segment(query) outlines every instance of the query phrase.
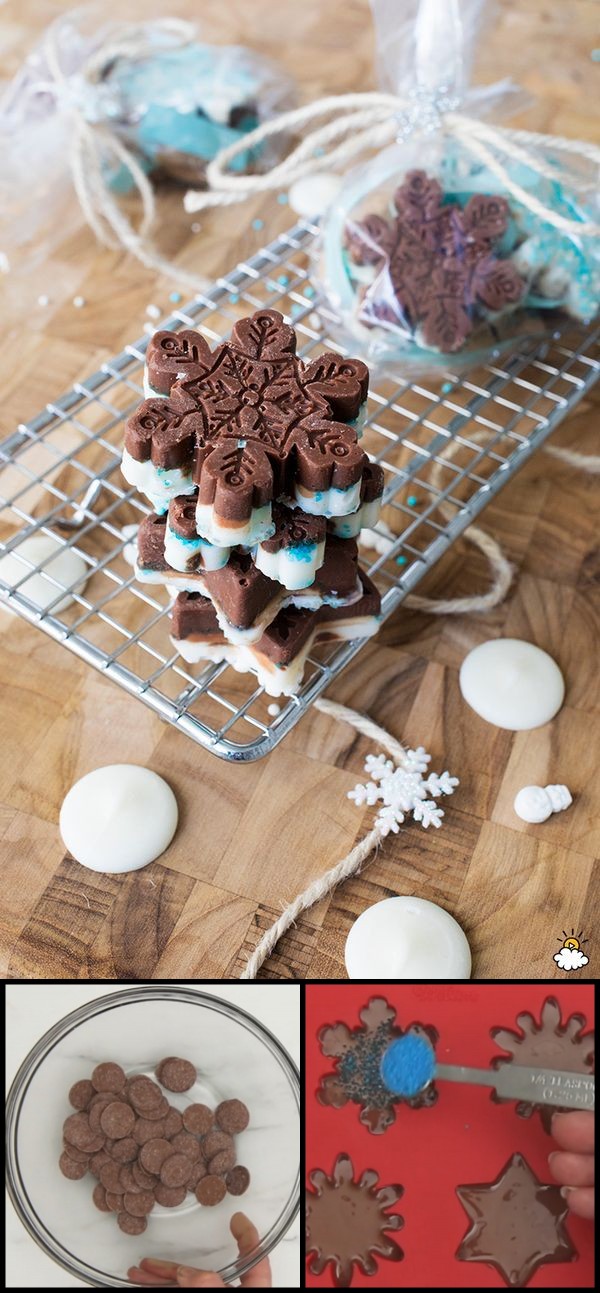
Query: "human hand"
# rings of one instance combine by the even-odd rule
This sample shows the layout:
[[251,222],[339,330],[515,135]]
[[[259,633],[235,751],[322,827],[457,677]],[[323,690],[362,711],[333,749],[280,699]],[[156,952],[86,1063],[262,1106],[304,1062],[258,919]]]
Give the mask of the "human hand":
[[[175,1263],[151,1258],[143,1258],[138,1267],[131,1267],[128,1272],[128,1278],[134,1283],[141,1285],[210,1288],[222,1288],[226,1287],[220,1276],[216,1273],[179,1266]],[[242,1213],[235,1213],[231,1219],[230,1224],[231,1232],[238,1244],[240,1257],[245,1257],[255,1248],[259,1241],[258,1231],[251,1221]],[[268,1288],[272,1286],[270,1263],[268,1258],[264,1258],[253,1267],[241,1280],[241,1287],[246,1288]]]
[[584,1111],[555,1114],[552,1120],[552,1133],[561,1150],[549,1153],[549,1165],[551,1173],[562,1186],[561,1193],[566,1200],[570,1211],[582,1217],[594,1219],[594,1114]]

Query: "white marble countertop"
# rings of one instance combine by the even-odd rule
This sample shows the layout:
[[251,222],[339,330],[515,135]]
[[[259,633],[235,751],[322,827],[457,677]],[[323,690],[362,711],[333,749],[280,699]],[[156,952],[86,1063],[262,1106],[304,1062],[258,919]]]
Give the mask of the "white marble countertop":
[[[7,1019],[6,1034],[6,1080],[9,1087],[19,1066],[31,1048],[48,1029],[66,1014],[97,997],[120,990],[118,986],[22,984],[6,986]],[[263,984],[231,985],[198,983],[201,990],[228,1000],[251,1013],[274,1033],[298,1064],[300,1056],[299,1035],[299,986],[291,984],[273,987]],[[28,1234],[7,1198],[6,1217],[6,1288],[41,1288],[89,1287],[81,1281],[70,1276],[42,1252]],[[270,1255],[274,1288],[299,1288],[300,1221],[297,1217],[287,1234]],[[184,983],[171,985],[184,987],[197,986]]]

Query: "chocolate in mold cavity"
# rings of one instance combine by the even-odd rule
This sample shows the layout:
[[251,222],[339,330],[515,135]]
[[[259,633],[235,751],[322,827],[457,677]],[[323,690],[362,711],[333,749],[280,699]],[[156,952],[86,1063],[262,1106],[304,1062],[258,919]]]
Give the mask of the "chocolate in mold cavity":
[[212,365],[213,357],[206,339],[199,333],[193,330],[186,330],[175,332],[166,330],[154,333],[149,342],[146,353],[146,363],[150,385],[162,394],[168,394],[175,381],[184,374],[189,379],[201,376]]
[[404,1102],[414,1108],[430,1106],[436,1102],[438,1094],[433,1081],[415,1096],[405,1097],[393,1094],[384,1085],[380,1072],[380,1066],[384,1053],[393,1041],[407,1034],[424,1037],[434,1048],[438,1040],[437,1030],[431,1026],[414,1023],[404,1030],[396,1024],[396,1009],[381,997],[373,997],[359,1012],[361,1026],[351,1029],[347,1024],[340,1022],[320,1028],[318,1039],[323,1055],[335,1058],[335,1071],[322,1077],[316,1095],[321,1104],[339,1108],[352,1101],[360,1106],[359,1120],[372,1134],[383,1134],[396,1120],[396,1105]]
[[[594,1032],[582,1035],[587,1021],[582,1014],[573,1014],[562,1023],[560,1005],[555,997],[549,996],[544,1000],[539,1025],[529,1012],[520,1013],[515,1020],[521,1032],[501,1027],[493,1027],[489,1033],[499,1046],[511,1054],[491,1059],[491,1067],[496,1069],[508,1063],[586,1074],[594,1073]],[[558,1107],[518,1101],[515,1110],[518,1116],[527,1118],[538,1112],[546,1132],[550,1134],[552,1117]],[[492,1090],[491,1099],[496,1103],[507,1103],[506,1099],[500,1097]]]
[[546,1185],[537,1178],[521,1154],[515,1153],[505,1165],[496,1180],[488,1184],[472,1184],[455,1187],[457,1194],[472,1223],[456,1253],[458,1260],[472,1262],[485,1262],[495,1268],[509,1287],[523,1287],[539,1267],[549,1263],[572,1261],[578,1255],[564,1226],[568,1208],[558,1185]]
[[364,1275],[375,1275],[379,1268],[374,1256],[380,1256],[392,1261],[403,1260],[403,1251],[387,1232],[400,1230],[404,1223],[400,1215],[386,1211],[400,1199],[404,1191],[401,1185],[378,1186],[378,1173],[371,1169],[364,1171],[358,1180],[354,1180],[354,1167],[348,1154],[340,1153],[336,1160],[330,1177],[319,1168],[309,1172],[309,1180],[314,1189],[306,1191],[306,1241],[308,1254],[313,1254],[308,1268],[312,1274],[320,1275],[331,1262],[335,1287],[347,1287],[351,1285],[355,1264]]

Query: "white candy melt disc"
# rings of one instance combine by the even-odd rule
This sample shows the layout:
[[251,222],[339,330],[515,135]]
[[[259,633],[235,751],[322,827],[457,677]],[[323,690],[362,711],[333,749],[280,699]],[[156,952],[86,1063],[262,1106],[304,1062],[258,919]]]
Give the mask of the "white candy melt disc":
[[342,183],[341,177],[337,175],[319,172],[300,178],[292,183],[289,188],[288,197],[289,206],[299,215],[303,217],[309,217],[322,214],[333,202],[337,196]]
[[465,700],[480,717],[500,728],[515,731],[532,729],[544,724],[554,717],[562,705],[565,689],[563,677],[555,661],[543,650],[529,642],[507,638],[500,638],[483,643],[472,650],[462,663],[459,679],[461,692]]
[[462,928],[450,914],[436,904],[418,897],[401,896],[383,900],[366,909],[353,924],[346,941],[345,960],[348,976],[352,979],[469,979],[471,971],[471,957],[469,945]]
[[178,812],[176,799],[169,785],[155,773],[138,765],[120,764],[101,767],[84,776],[71,787],[62,804],[59,821],[60,832],[66,848],[79,863],[95,871],[118,873],[142,868],[161,854],[169,845],[177,828]]
[[[60,595],[61,587],[70,588],[77,592],[82,592],[90,571],[83,558],[71,548],[65,547],[58,538],[37,533],[25,539],[19,544],[17,549],[0,557],[0,578],[8,585],[15,586],[23,579],[30,567],[17,556],[17,551],[33,565],[43,564],[43,572],[33,573],[20,585],[18,591],[30,601],[44,610]],[[52,615],[62,611],[74,601],[72,594],[67,592],[52,608]]]

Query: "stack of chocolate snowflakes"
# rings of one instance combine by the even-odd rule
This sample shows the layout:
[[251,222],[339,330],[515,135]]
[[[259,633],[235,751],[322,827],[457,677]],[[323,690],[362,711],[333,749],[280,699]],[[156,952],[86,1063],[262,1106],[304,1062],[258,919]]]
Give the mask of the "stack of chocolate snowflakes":
[[368,370],[362,362],[326,352],[305,365],[296,355],[296,335],[276,311],[262,310],[236,323],[230,340],[212,351],[204,337],[195,331],[157,332],[148,344],[144,401],[127,422],[122,467],[126,480],[145,494],[155,510],[139,527],[136,573],[140,581],[165,584],[176,596],[172,610],[172,642],[187,662],[227,660],[239,672],[254,671],[269,695],[293,694],[300,686],[306,661],[315,640],[370,636],[377,630],[380,605],[378,590],[359,567],[356,538],[361,528],[377,521],[383,488],[383,470],[369,460],[359,443],[368,386]]

